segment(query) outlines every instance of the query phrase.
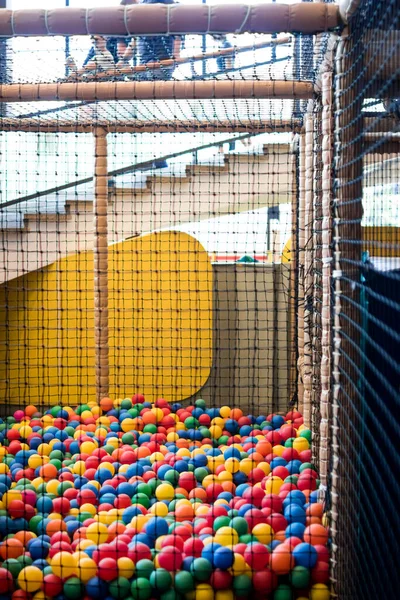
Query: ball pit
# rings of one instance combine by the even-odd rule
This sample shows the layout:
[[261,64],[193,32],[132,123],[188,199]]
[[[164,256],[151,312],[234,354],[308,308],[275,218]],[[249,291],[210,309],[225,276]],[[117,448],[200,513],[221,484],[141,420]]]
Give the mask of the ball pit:
[[152,405],[140,394],[114,401],[108,398],[75,408],[55,406],[43,414],[31,405],[0,422],[0,597],[16,600],[99,600],[152,600],[173,600],[296,599],[328,600],[329,596],[329,532],[325,524],[322,504],[318,502],[319,475],[311,461],[311,432],[304,426],[301,414],[295,411],[282,415],[245,416],[239,408],[208,408],[202,399],[187,407],[160,399]]

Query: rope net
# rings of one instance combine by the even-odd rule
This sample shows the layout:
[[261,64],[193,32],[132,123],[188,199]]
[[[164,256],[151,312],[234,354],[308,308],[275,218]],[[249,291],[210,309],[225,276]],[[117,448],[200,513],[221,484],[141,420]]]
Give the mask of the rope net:
[[[214,597],[214,588],[234,598],[256,592],[263,598],[269,576],[271,591],[287,583],[268,567],[274,531],[289,523],[271,477],[267,497],[276,497],[275,516],[266,523],[259,497],[246,519],[229,505],[240,485],[253,491],[252,473],[261,464],[256,481],[269,477],[272,446],[262,429],[277,433],[296,401],[295,282],[290,241],[296,221],[291,217],[297,192],[293,135],[301,126],[301,105],[313,92],[313,70],[298,84],[301,61],[293,60],[294,36],[242,35],[103,39],[80,37],[61,38],[15,38],[2,42],[1,184],[0,383],[0,593],[9,598],[16,590],[29,600],[42,593],[49,598],[168,598]],[[201,536],[215,532],[220,516],[227,527],[207,550]],[[297,446],[311,459],[308,428]],[[193,529],[205,507],[210,512],[197,534]],[[240,539],[247,549],[246,557],[231,550]],[[300,428],[302,416],[295,411],[286,418]],[[248,452],[250,446],[263,452],[257,459]]]
[[[336,567],[340,598],[367,598],[383,594],[395,598],[399,584],[398,572],[391,560],[399,551],[399,527],[398,510],[389,517],[390,507],[399,502],[400,490],[396,475],[399,456],[395,448],[397,439],[399,391],[399,283],[400,229],[398,193],[399,163],[398,133],[399,129],[398,87],[399,79],[399,3],[365,1],[350,22],[350,35],[344,40],[339,51],[334,82],[334,104],[336,116],[334,186],[335,249],[333,314],[334,324],[334,449],[340,459],[334,465],[332,477],[335,528],[337,532],[338,560]],[[382,425],[386,433],[383,437],[378,434]]]

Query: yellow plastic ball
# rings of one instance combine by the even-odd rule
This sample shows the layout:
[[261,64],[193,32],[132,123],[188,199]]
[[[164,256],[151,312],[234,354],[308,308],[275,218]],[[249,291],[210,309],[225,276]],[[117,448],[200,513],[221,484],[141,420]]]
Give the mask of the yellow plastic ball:
[[202,583],[197,585],[195,590],[194,599],[197,600],[214,600],[214,591],[212,587],[210,585]]
[[216,425],[212,425],[214,426],[210,426],[209,430],[211,435],[211,438],[218,440],[222,435],[222,428]]
[[60,482],[56,479],[52,480],[46,484],[46,491],[48,494],[52,494],[57,496],[57,490]]
[[247,568],[248,568],[244,558],[241,554],[237,553],[234,553],[234,561],[232,566],[229,570],[229,571],[232,575],[237,576],[242,574],[246,572]]
[[259,468],[263,471],[266,476],[270,474],[271,470],[270,464],[266,462],[260,462],[257,466],[257,468]]
[[265,523],[256,524],[252,530],[252,534],[257,538],[260,543],[267,545],[271,543],[274,537],[274,532],[272,528],[269,524]]
[[155,493],[157,500],[162,501],[168,500],[167,501],[174,499],[175,491],[172,485],[165,483],[163,483],[156,488]]
[[87,548],[91,546],[93,546],[93,542],[90,540],[84,538],[80,540],[76,547],[77,551],[83,551]]
[[231,408],[228,406],[222,406],[220,409],[220,413],[221,417],[225,418],[229,418],[231,413]]
[[286,449],[285,446],[279,445],[273,446],[272,451],[273,455],[281,457],[283,453]]
[[211,422],[211,426],[217,426],[223,429],[225,424],[225,419],[220,417],[215,417]]
[[215,542],[224,546],[229,546],[237,544],[239,541],[239,536],[236,530],[229,526],[225,526],[218,529],[214,537]]
[[30,593],[35,592],[40,589],[43,581],[43,575],[42,571],[38,568],[33,566],[27,566],[21,570],[19,574],[17,579],[19,587],[23,590]]
[[91,578],[96,576],[97,570],[97,565],[94,560],[88,557],[84,557],[79,559],[77,567],[77,575],[84,583],[88,582]]
[[81,461],[77,461],[73,466],[73,473],[78,475],[83,476],[86,470],[86,466],[84,461],[80,460]]
[[151,409],[151,412],[156,416],[156,420],[158,424],[164,417],[164,413],[161,408],[155,407]]
[[239,470],[243,473],[247,475],[255,468],[255,464],[253,460],[250,458],[245,458],[240,461],[240,468]]
[[221,483],[225,482],[229,482],[233,481],[233,475],[231,472],[225,471],[223,471],[218,474],[218,482]]
[[115,473],[115,468],[113,464],[105,461],[101,463],[101,469],[105,469],[109,470],[111,475],[113,476]]
[[307,439],[303,437],[299,437],[293,440],[293,448],[299,452],[299,453],[305,450],[308,450],[310,446],[309,447],[309,443]]
[[97,449],[98,445],[93,441],[86,441],[82,443],[80,447],[80,451],[82,454],[86,454],[90,455]]
[[88,503],[85,503],[80,506],[80,512],[83,513],[88,513],[92,515],[92,516],[96,515],[97,511],[97,507],[92,504]]
[[228,459],[225,462],[225,470],[231,473],[237,473],[240,469],[240,461],[236,458],[233,457]]
[[329,600],[330,598],[330,590],[325,584],[319,583],[312,585],[310,592],[310,597],[309,595],[310,600]]
[[19,429],[19,432],[22,438],[27,438],[31,435],[33,431],[31,427],[27,425],[25,425]]
[[151,454],[149,458],[152,464],[156,462],[157,461],[162,461],[164,458],[164,454],[163,456],[162,452],[155,452]]
[[225,589],[227,590],[220,590],[216,591],[215,596],[215,600],[234,600],[234,596],[235,598],[233,591],[231,590]]
[[280,489],[284,483],[284,481],[279,477],[275,476],[271,476],[266,482],[265,489],[266,493],[269,494],[279,494]]
[[177,441],[179,439],[179,435],[175,432],[171,432],[167,434],[167,441],[171,443]]
[[52,567],[52,572],[59,577],[63,579],[70,577],[77,574],[77,563],[75,558],[70,553],[65,551],[61,551],[53,556],[50,562],[50,566]]
[[117,561],[119,576],[129,579],[132,577],[135,571],[135,565],[133,561],[129,558],[127,557],[122,557],[117,560]]
[[4,463],[0,463],[0,474],[7,474],[9,471],[10,470],[8,465]]
[[34,592],[33,599],[31,600],[48,600],[48,598],[43,591],[40,590],[35,593]]
[[17,500],[22,501],[22,495],[20,491],[11,489],[12,490],[9,490],[3,495],[2,500],[5,507],[6,508],[8,508],[10,504],[13,500]]
[[129,432],[134,430],[136,426],[136,424],[133,418],[126,418],[121,422],[120,426],[123,432]]
[[107,542],[109,535],[108,530],[106,525],[100,522],[95,522],[97,523],[92,523],[87,527],[86,532],[86,538],[90,540],[97,545],[102,544]]
[[51,447],[50,444],[46,443],[43,443],[39,445],[37,449],[37,453],[42,456],[47,456],[49,455],[51,451]]

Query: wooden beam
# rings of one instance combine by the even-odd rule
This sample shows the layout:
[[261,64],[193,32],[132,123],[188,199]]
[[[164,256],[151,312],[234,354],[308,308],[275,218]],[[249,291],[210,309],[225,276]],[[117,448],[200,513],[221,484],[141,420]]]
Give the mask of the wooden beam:
[[294,81],[210,80],[212,81],[197,81],[111,82],[46,83],[36,84],[13,84],[0,86],[0,102],[73,101],[79,100],[88,102],[118,100],[151,100],[158,99],[169,100],[250,98],[259,99],[292,99],[296,98],[306,100],[313,97],[314,89],[312,82]]
[[335,29],[342,25],[338,6],[324,3],[310,3],[278,4],[266,3],[257,6],[233,3],[226,5],[149,5],[137,5],[87,9],[82,8],[32,9],[13,11],[4,9],[0,14],[0,36],[66,36],[95,34],[113,36],[148,35],[167,35],[244,33],[245,32],[270,34],[282,32],[313,34]]
[[0,123],[0,131],[36,132],[45,133],[92,133],[95,126],[102,127],[110,133],[173,133],[202,132],[243,133],[296,132],[302,128],[300,119],[282,120],[276,119],[263,122],[230,120],[226,121],[206,121],[202,122],[194,119],[190,121],[155,122],[132,120],[116,122],[103,120],[93,121],[59,121],[55,119],[33,119],[3,118]]

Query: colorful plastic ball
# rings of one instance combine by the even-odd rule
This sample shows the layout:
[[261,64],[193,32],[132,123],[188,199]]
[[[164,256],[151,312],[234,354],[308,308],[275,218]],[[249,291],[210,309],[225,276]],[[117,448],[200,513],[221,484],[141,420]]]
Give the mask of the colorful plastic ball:
[[62,579],[65,579],[72,576],[77,575],[78,568],[76,559],[70,552],[62,551],[55,554],[51,559],[50,564],[52,568],[53,573]]
[[304,589],[308,588],[310,581],[310,570],[303,566],[296,565],[289,575],[289,580],[292,586],[298,589]]
[[49,574],[44,575],[43,579],[42,588],[43,591],[47,597],[52,597],[56,596],[62,592],[63,586],[63,582],[61,578],[56,575],[52,573],[47,573]]
[[328,586],[325,585],[320,583],[317,583],[311,587],[310,593],[310,597],[309,595],[310,600],[330,600],[331,595]]
[[312,581],[315,583],[324,583],[324,584],[328,582],[330,577],[330,570],[329,563],[318,560],[317,561],[311,572]]
[[149,580],[152,587],[155,590],[159,593],[166,591],[171,587],[172,583],[172,578],[170,572],[162,568],[154,570],[151,574]]
[[273,590],[277,587],[278,583],[278,578],[276,574],[270,568],[266,567],[265,569],[260,570],[253,573],[252,578],[252,582],[253,586],[256,591],[261,592],[267,595],[271,594]]
[[161,568],[165,569],[168,571],[175,571],[179,569],[182,563],[183,558],[181,553],[177,547],[173,546],[165,546],[158,555],[158,562]]
[[139,578],[133,580],[131,584],[131,595],[134,600],[148,600],[152,595],[152,588],[150,583],[147,579],[139,577]]
[[107,527],[104,523],[96,522],[89,525],[86,530],[86,538],[93,542],[94,544],[98,545],[107,542],[109,535]]
[[102,600],[106,597],[108,588],[107,584],[103,581],[97,576],[95,576],[86,583],[86,594],[91,598],[95,600]]
[[278,575],[285,575],[289,573],[293,568],[295,564],[294,558],[291,549],[285,544],[279,544],[273,551],[270,558],[270,566],[273,571]]
[[301,543],[296,546],[293,550],[293,554],[295,561],[296,565],[302,566],[310,569],[314,567],[317,561],[318,556],[317,552],[313,546],[307,543]]
[[270,555],[268,549],[264,544],[253,542],[248,545],[244,553],[244,557],[246,562],[254,571],[264,569],[268,564],[270,559]]
[[84,585],[80,579],[76,577],[70,577],[64,582],[63,589],[63,593],[67,600],[78,600],[82,597],[84,590]]
[[266,545],[270,544],[274,536],[274,532],[270,524],[264,523],[258,523],[252,530],[252,535],[256,537],[259,542]]
[[130,596],[131,590],[131,582],[126,578],[120,576],[112,581],[109,585],[109,592],[112,597],[118,600],[122,600]]
[[42,571],[38,568],[34,566],[27,566],[21,570],[19,574],[17,579],[19,587],[23,590],[30,593],[35,592],[41,588],[43,580],[43,575]]
[[280,584],[275,590],[273,596],[273,600],[293,600],[293,591],[289,585],[285,584]]
[[194,578],[190,572],[186,571],[179,571],[175,574],[174,581],[174,587],[178,592],[182,594],[186,594],[194,589],[195,585]]
[[205,558],[201,557],[199,558],[195,558],[191,564],[190,571],[194,578],[198,582],[203,582],[208,581],[211,575],[212,571],[212,563]]
[[328,534],[327,529],[323,526],[319,524],[312,524],[305,528],[303,539],[304,537],[304,541],[314,546],[317,545],[321,545],[325,546],[328,542]]
[[0,567],[0,594],[7,594],[13,590],[13,576],[11,572],[5,568],[4,569],[4,564],[3,562],[3,567]]

